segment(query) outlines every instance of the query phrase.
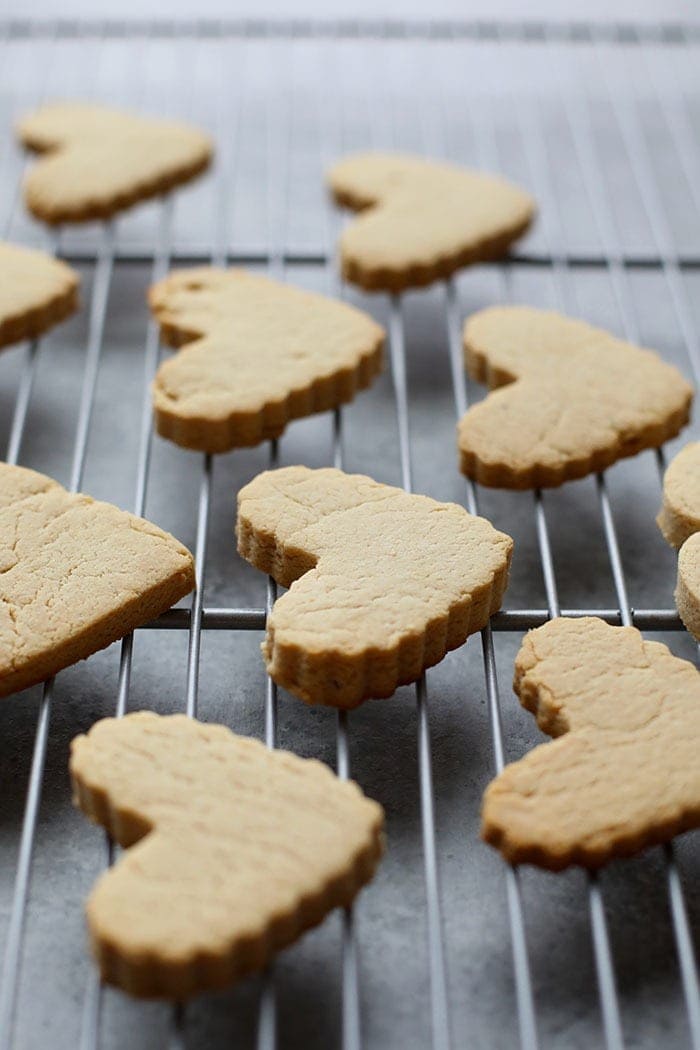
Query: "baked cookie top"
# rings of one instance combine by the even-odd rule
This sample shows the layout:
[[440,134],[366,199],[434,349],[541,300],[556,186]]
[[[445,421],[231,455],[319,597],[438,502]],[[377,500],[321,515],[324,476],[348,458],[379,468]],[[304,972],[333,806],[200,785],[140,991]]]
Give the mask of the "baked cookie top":
[[657,522],[667,542],[679,551],[677,583],[675,598],[680,616],[688,630],[700,642],[700,441],[688,445],[679,452],[667,469],[664,478],[662,508],[657,518]]
[[617,460],[662,443],[677,434],[688,421],[693,389],[680,373],[651,350],[636,347],[586,323],[556,313],[523,306],[507,306],[484,309],[468,319],[463,330],[466,362],[470,376],[496,390],[466,412],[458,426],[460,468],[467,476],[487,486],[521,489],[554,486],[608,467]]
[[190,552],[172,536],[149,522],[82,494],[71,494],[49,477],[27,469],[0,463],[0,697],[36,684],[130,632],[161,613],[194,588],[194,565]]
[[594,617],[575,619],[558,618],[527,634],[516,660],[514,688],[523,706],[534,714],[542,731],[561,739],[538,746],[521,760],[508,765],[484,792],[481,835],[512,863],[528,862],[556,871],[573,864],[596,868],[615,857],[630,855],[700,824],[700,770],[697,760],[697,741],[700,734],[700,674],[692,664],[674,656],[664,644],[646,641],[634,627],[613,627]]
[[383,812],[351,782],[338,780],[323,764],[281,751],[272,752],[256,741],[235,735],[222,725],[205,725],[181,715],[163,716],[142,712],[100,721],[72,743],[70,766],[76,804],[128,851],[99,879],[88,901],[87,913],[92,945],[104,979],[135,995],[182,999],[201,991],[222,986],[265,965],[272,955],[322,920],[334,906],[348,905],[373,874],[382,853]]
[[239,553],[290,590],[273,605],[262,650],[272,679],[306,701],[350,709],[370,697],[389,697],[400,684],[411,682],[485,624],[500,606],[507,582],[513,540],[456,504],[447,504],[331,468],[314,470],[299,466],[264,472],[239,491],[237,527]]
[[366,314],[346,304],[237,269],[199,268],[174,272],[150,290],[149,303],[166,342],[183,350],[160,366],[152,389],[157,432],[184,447],[219,453],[279,436],[291,420],[335,407],[352,399],[358,391],[369,386],[381,369],[384,330]]
[[328,171],[328,184],[337,203],[362,213],[345,228],[340,240],[340,254],[344,278],[366,289],[397,291],[413,286],[425,285],[448,276],[464,265],[505,254],[510,244],[526,231],[534,217],[535,205],[529,194],[502,178],[444,163],[397,153],[360,153],[342,159]]
[[76,272],[66,264],[41,251],[33,250],[0,241],[0,348],[23,340],[39,336],[76,311],[78,307],[79,278]]
[[80,222],[108,218],[140,201],[159,195],[194,178],[209,166],[214,151],[209,136],[191,125],[132,114],[100,105],[80,102],[50,103],[22,119],[17,126],[18,138],[27,148],[41,155],[26,177],[24,185],[25,203],[33,215],[47,223]]
[[700,530],[700,442],[694,442],[687,445],[675,456],[665,472],[663,486],[663,505],[656,520],[667,542],[678,550],[689,537]]

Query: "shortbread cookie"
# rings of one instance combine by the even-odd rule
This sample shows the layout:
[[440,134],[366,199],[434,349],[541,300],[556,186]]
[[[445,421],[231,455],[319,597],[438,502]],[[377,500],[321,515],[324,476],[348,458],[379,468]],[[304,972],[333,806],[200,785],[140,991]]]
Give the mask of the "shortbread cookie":
[[700,674],[692,664],[674,656],[664,644],[646,641],[634,627],[613,627],[596,618],[558,618],[527,634],[516,660],[514,688],[524,706],[536,716],[540,729],[559,740],[541,745],[503,771],[485,790],[482,817],[482,836],[513,863],[528,862],[556,871],[573,864],[596,868],[614,857],[630,855],[700,824],[700,768],[697,761],[697,741],[700,736]]
[[513,241],[527,231],[535,211],[534,202],[527,193],[502,178],[412,156],[399,154],[367,153],[346,157],[329,170],[328,181],[336,202],[363,213],[349,224],[340,238],[340,252],[343,276],[364,289],[399,291],[408,287],[425,285],[448,276],[464,265],[503,255]]
[[0,463],[0,696],[5,696],[39,682],[104,647],[163,612],[194,587],[193,557],[177,540],[154,525],[106,503],[96,502],[86,495],[71,494],[48,476],[18,467]]
[[337,779],[322,763],[267,749],[257,741],[234,735],[224,726],[203,724],[179,715],[164,717],[144,712],[101,721],[73,741],[70,766],[76,804],[128,852],[100,878],[86,904],[92,948],[104,980],[138,996],[182,999],[201,991],[224,986],[262,967],[279,951],[322,920],[333,907],[348,905],[372,877],[382,853],[382,807],[365,797],[354,783]]
[[5,242],[0,242],[0,348],[23,340],[39,336],[75,312],[78,307],[79,276],[69,266],[40,251],[25,248]]
[[138,202],[164,193],[194,178],[209,166],[213,151],[211,140],[198,129],[186,124],[138,116],[99,105],[73,102],[49,104],[21,120],[18,126],[18,136],[26,147],[42,155],[26,178],[24,186],[25,203],[36,217],[50,224],[106,219]]
[[669,545],[679,550],[688,538],[700,530],[700,441],[687,445],[675,456],[665,472],[663,486],[663,504],[657,519],[657,523]]
[[268,672],[275,681],[307,702],[351,709],[369,697],[389,697],[400,684],[410,683],[484,625],[501,604],[506,585],[512,549],[512,538],[495,530],[487,520],[468,514],[461,506],[443,503],[335,469],[286,468],[262,473],[239,492],[237,529],[239,553],[290,591],[277,601],[268,620],[263,652]]
[[467,411],[457,428],[462,472],[486,486],[522,489],[553,486],[602,470],[622,458],[659,445],[676,435],[688,421],[693,390],[677,369],[661,360],[654,352],[625,343],[605,331],[555,313],[527,307],[510,306],[485,309],[468,319],[463,333],[469,375],[492,388],[503,387]]
[[167,343],[185,349],[159,368],[153,388],[156,426],[159,434],[185,447],[214,453],[255,444],[280,435],[291,420],[337,407],[371,384],[381,369],[384,332],[369,316],[346,304],[239,270],[199,268],[175,272],[152,288],[149,301]]
[[657,522],[664,536],[670,545],[680,550],[679,555],[677,585],[675,595],[678,611],[687,629],[700,641],[700,441],[686,446],[673,460],[665,473],[663,489],[663,503]]

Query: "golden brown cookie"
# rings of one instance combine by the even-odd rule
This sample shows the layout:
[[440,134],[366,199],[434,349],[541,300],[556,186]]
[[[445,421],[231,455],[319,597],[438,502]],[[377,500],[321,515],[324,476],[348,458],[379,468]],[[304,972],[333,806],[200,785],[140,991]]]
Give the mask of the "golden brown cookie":
[[594,617],[551,621],[527,635],[516,660],[514,688],[523,706],[534,714],[541,729],[558,740],[538,746],[522,759],[507,766],[485,791],[482,815],[482,836],[512,863],[529,862],[554,871],[576,864],[595,869],[615,857],[630,855],[700,824],[700,768],[697,761],[697,741],[700,736],[700,674],[692,664],[674,656],[664,644],[646,641],[634,627],[613,627]]
[[19,121],[18,136],[26,147],[42,155],[26,177],[24,191],[26,206],[38,218],[50,224],[106,219],[136,203],[161,194],[189,181],[208,168],[213,152],[211,139],[195,127],[182,123],[143,117],[102,106],[78,102],[48,104]]
[[528,194],[504,179],[447,164],[401,154],[367,153],[348,156],[333,166],[328,175],[329,186],[337,203],[362,212],[344,231],[339,242],[343,277],[367,290],[400,291],[408,287],[425,285],[448,276],[464,265],[504,255],[511,243],[527,231],[535,212],[534,202]]
[[213,453],[251,445],[279,436],[293,419],[334,408],[353,399],[358,391],[369,386],[381,370],[384,332],[369,316],[346,304],[237,269],[200,268],[175,272],[150,290],[150,304],[166,343],[185,349],[159,368],[152,391],[157,432],[182,446]]
[[512,538],[495,530],[487,520],[468,514],[461,506],[443,503],[335,469],[310,469],[298,466],[262,473],[239,492],[237,528],[239,553],[290,591],[277,600],[268,620],[263,652],[268,672],[275,681],[307,702],[351,709],[369,697],[389,697],[400,684],[410,683],[484,625],[500,606],[507,582],[512,546]]
[[677,586],[675,596],[679,613],[687,629],[700,641],[700,441],[688,445],[673,459],[664,476],[663,504],[656,521],[668,543],[679,550]]
[[75,312],[78,307],[79,276],[70,267],[43,252],[29,249],[5,242],[0,242],[0,348],[23,340],[39,336]]
[[71,494],[47,476],[19,467],[0,463],[0,696],[5,696],[39,682],[108,645],[163,612],[194,587],[193,557],[175,538],[145,520],[81,494]]
[[623,342],[603,330],[556,313],[520,306],[486,308],[468,319],[464,331],[466,362],[471,377],[497,390],[467,411],[457,427],[461,471],[486,486],[520,489],[554,486],[604,469],[620,459],[657,446],[676,435],[688,421],[693,390],[677,369],[661,360],[654,352]]
[[73,741],[70,767],[76,804],[128,852],[99,879],[87,903],[87,917],[93,951],[104,980],[138,996],[183,999],[201,991],[221,987],[264,966],[271,957],[325,917],[335,907],[348,905],[373,875],[382,852],[383,811],[351,782],[338,780],[322,763],[268,750],[259,742],[234,735],[224,726],[206,725],[179,715],[164,717],[143,711],[117,719],[104,719]]

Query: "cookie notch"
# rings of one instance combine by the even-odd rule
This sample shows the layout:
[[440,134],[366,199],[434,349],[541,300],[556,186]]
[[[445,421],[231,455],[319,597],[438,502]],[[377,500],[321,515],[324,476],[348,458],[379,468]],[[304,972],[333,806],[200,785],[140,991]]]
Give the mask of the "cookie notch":
[[470,377],[487,384],[493,392],[466,412],[458,426],[460,469],[468,477],[486,486],[514,489],[553,487],[608,467],[620,459],[660,445],[677,434],[688,421],[694,391],[678,370],[650,351],[619,340],[603,330],[556,313],[520,306],[486,308],[470,317],[464,327],[465,358]]
[[700,778],[695,753],[700,724],[700,674],[692,664],[674,656],[664,644],[646,641],[634,627],[612,627],[595,617],[576,619],[558,618],[527,634],[516,660],[514,688],[523,706],[534,714],[541,730],[558,739],[535,748],[522,759],[507,766],[485,790],[482,813],[482,839],[499,849],[509,863],[530,863],[556,872],[574,864],[594,870],[616,857],[629,856],[700,824]]
[[199,268],[175,272],[151,289],[148,302],[160,326],[163,340],[181,351],[159,367],[152,390],[157,433],[183,447],[213,453],[254,445],[280,435],[292,420],[338,407],[352,400],[358,392],[370,386],[381,370],[384,332],[369,316],[346,304],[237,269]]
[[332,908],[349,905],[373,875],[383,852],[383,812],[351,781],[341,781],[323,764],[284,752],[269,752],[262,743],[235,735],[224,726],[204,725],[182,715],[162,716],[143,712],[100,721],[72,742],[70,767],[75,804],[128,850],[118,863],[99,877],[86,904],[92,950],[104,980],[136,996],[184,999],[204,990],[220,988],[264,967],[273,955],[323,920]]
[[383,153],[361,153],[344,158],[331,168],[326,179],[336,203],[359,212],[340,237],[340,252],[343,277],[367,291],[398,291],[427,284],[450,275],[465,265],[503,256],[511,244],[528,230],[535,213],[534,201],[527,193],[502,178],[411,155]]
[[700,441],[685,446],[671,462],[664,476],[662,508],[657,518],[657,523],[668,543],[679,551],[677,580],[675,599],[679,614],[688,631],[700,642]]
[[50,103],[23,118],[17,125],[17,136],[25,147],[40,155],[23,182],[26,206],[34,216],[50,225],[107,219],[139,202],[161,195],[194,179],[209,167],[213,153],[212,141],[202,131],[188,124],[140,116],[105,106],[79,102]]
[[0,696],[6,696],[48,679],[57,672],[103,648],[167,610],[194,587],[194,563],[191,554],[174,537],[145,520],[82,494],[71,494],[51,478],[27,469],[0,463]]
[[78,309],[79,278],[76,272],[66,264],[41,251],[33,250],[6,242],[0,242],[0,348],[40,336],[71,315]]
[[512,550],[512,538],[495,530],[486,519],[472,516],[457,504],[445,504],[333,468],[312,470],[304,467],[289,467],[263,473],[239,491],[237,525],[238,550],[245,559],[289,589],[273,606],[262,648],[267,670],[276,682],[307,702],[351,709],[370,697],[390,697],[399,685],[410,683],[484,625],[501,604],[506,586]]

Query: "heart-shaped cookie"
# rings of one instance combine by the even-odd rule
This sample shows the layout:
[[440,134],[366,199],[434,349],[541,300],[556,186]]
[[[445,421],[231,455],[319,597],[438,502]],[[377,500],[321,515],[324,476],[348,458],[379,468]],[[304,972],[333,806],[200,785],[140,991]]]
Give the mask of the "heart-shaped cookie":
[[0,242],[0,348],[23,340],[39,336],[76,311],[78,307],[79,276],[70,267],[43,252],[29,249],[5,242]]
[[48,224],[106,219],[138,202],[162,194],[202,173],[209,166],[213,152],[211,140],[198,129],[187,124],[138,116],[103,106],[77,102],[49,104],[22,119],[18,126],[18,137],[26,147],[42,155],[27,175],[24,186],[25,201],[31,213]]
[[687,629],[700,641],[700,441],[688,445],[673,459],[664,476],[662,507],[657,522],[668,543],[679,551],[677,585],[675,595],[678,611]]
[[389,697],[399,685],[411,682],[482,627],[500,606],[507,582],[512,546],[512,538],[495,530],[487,520],[470,515],[459,505],[442,503],[339,470],[291,467],[263,473],[238,492],[238,551],[250,562],[290,590],[276,602],[268,620],[263,652],[270,677],[305,701],[350,709],[370,697]]
[[343,232],[339,247],[344,278],[366,289],[398,291],[427,284],[448,276],[464,265],[504,255],[511,243],[527,231],[535,212],[534,202],[526,192],[499,177],[404,154],[366,153],[346,157],[331,168],[327,180],[337,203],[362,212]]
[[339,780],[322,763],[267,749],[261,743],[235,735],[223,726],[205,725],[180,715],[164,717],[142,712],[99,722],[72,743],[70,766],[76,804],[128,851],[115,866],[102,875],[88,900],[87,915],[92,947],[103,979],[137,996],[182,999],[204,990],[220,987],[264,966],[273,954],[319,923],[333,907],[348,905],[374,873],[382,852],[382,807],[364,797],[355,783]]
[[524,706],[535,715],[541,729],[558,740],[538,746],[518,762],[508,765],[485,791],[482,816],[482,836],[512,863],[528,862],[556,871],[572,864],[595,868],[618,856],[627,856],[700,824],[700,767],[697,760],[697,742],[700,737],[700,674],[692,664],[674,656],[664,644],[645,641],[637,629],[613,627],[596,618],[559,619],[528,633],[516,660],[514,688]]
[[106,503],[94,502],[89,496],[70,493],[47,476],[19,467],[0,463],[0,696],[5,696],[39,682],[108,645],[163,612],[194,587],[193,557],[176,539],[149,522]]
[[252,445],[280,435],[291,420],[337,407],[371,384],[381,369],[384,332],[368,315],[343,303],[237,269],[200,268],[175,272],[151,289],[149,300],[165,341],[183,350],[159,368],[152,391],[157,432],[186,448],[214,453]]
[[493,388],[502,387],[467,411],[458,426],[461,471],[486,486],[520,489],[554,486],[604,469],[620,459],[657,446],[676,435],[688,421],[693,390],[677,369],[661,360],[654,352],[623,342],[603,330],[555,313],[522,306],[485,308],[468,319],[464,331],[466,361],[471,377]]

